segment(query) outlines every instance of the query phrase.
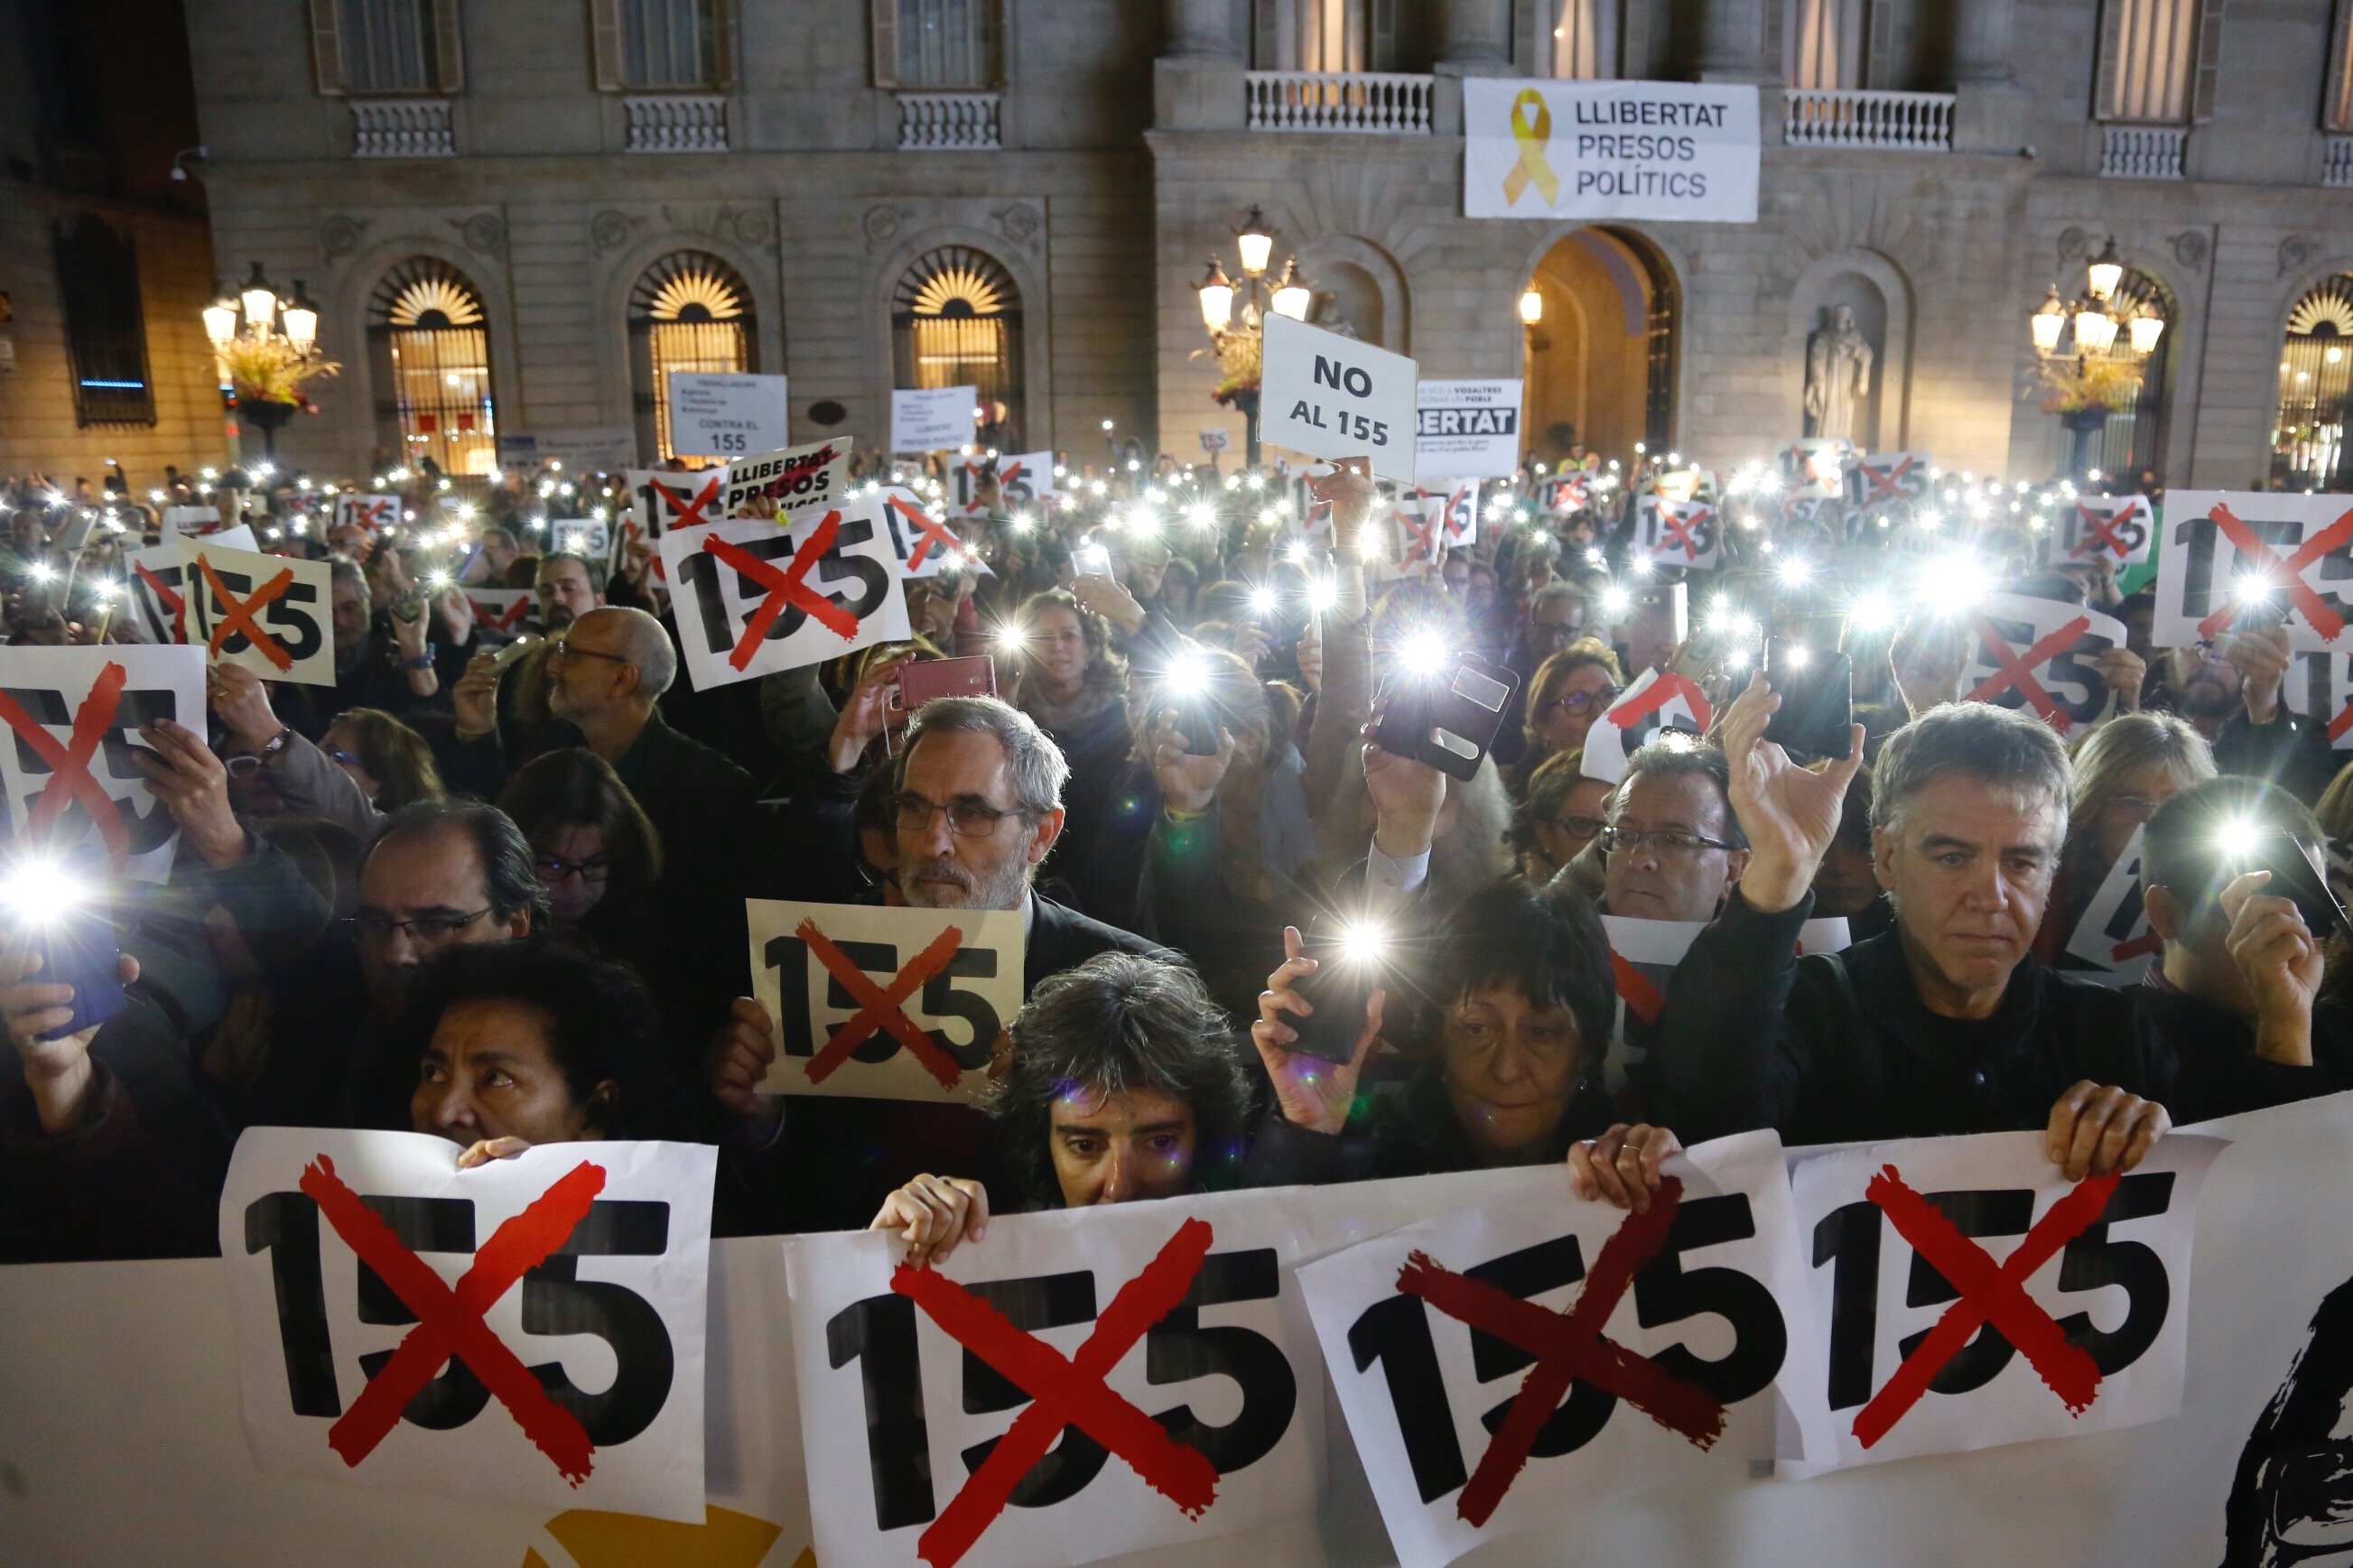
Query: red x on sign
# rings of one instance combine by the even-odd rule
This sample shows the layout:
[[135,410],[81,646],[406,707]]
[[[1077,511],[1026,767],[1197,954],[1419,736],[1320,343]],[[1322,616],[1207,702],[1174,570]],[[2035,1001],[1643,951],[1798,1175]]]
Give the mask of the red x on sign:
[[482,600],[469,600],[478,625],[500,632],[511,631],[519,625],[532,605],[532,599],[528,595],[518,598],[502,612]]
[[1693,531],[1701,522],[1713,515],[1713,509],[1703,504],[1694,503],[1686,510],[1673,503],[1662,500],[1657,507],[1657,514],[1668,536],[1661,541],[1660,553],[1669,553],[1679,547],[1689,560],[1695,562],[1701,551]]
[[1654,1025],[1663,1009],[1664,996],[1659,987],[1632,963],[1612,949],[1610,957],[1616,992],[1631,1014],[1646,1025]]
[[2120,964],[2132,959],[2158,952],[2162,950],[2163,941],[2161,935],[2154,931],[2148,931],[2137,937],[2113,946],[2111,952],[2111,961]]
[[1712,721],[1712,709],[1700,687],[1676,671],[1662,669],[1649,687],[1638,695],[1623,700],[1605,715],[1606,720],[1622,731],[1630,732],[1645,719],[1662,709],[1678,697],[1683,698],[1699,730],[1704,732]]
[[79,800],[97,826],[113,863],[121,863],[129,854],[129,836],[119,805],[90,771],[90,762],[112,725],[128,676],[123,665],[110,660],[103,668],[75,713],[69,742],[61,745],[46,727],[35,721],[11,696],[0,690],[0,718],[50,770],[50,777],[26,813],[26,833],[37,838],[47,832],[69,801]]
[[704,516],[704,508],[719,499],[722,479],[715,473],[691,500],[680,492],[666,486],[659,479],[650,480],[651,487],[670,507],[675,514],[670,525],[671,529],[685,529],[718,520]]
[[2132,517],[2135,509],[2128,505],[2105,517],[2096,509],[2079,501],[2075,505],[2084,528],[2082,536],[2069,552],[2071,556],[2092,554],[2103,550],[2112,551],[2120,562],[2130,554],[2131,547],[2119,532],[2126,521]]
[[909,521],[918,530],[916,542],[907,560],[907,569],[912,572],[921,567],[935,545],[945,555],[952,555],[962,549],[962,543],[941,523],[934,520],[918,506],[911,505],[902,497],[887,497],[886,504]]
[[143,563],[133,562],[133,570],[153,592],[163,609],[172,616],[174,641],[185,642],[185,602],[181,595]]
[[964,1069],[902,1011],[902,1003],[947,965],[962,944],[962,931],[952,924],[903,967],[887,988],[880,987],[809,919],[804,920],[795,931],[861,1009],[831,1035],[825,1047],[811,1058],[805,1069],[811,1084],[820,1083],[847,1060],[854,1049],[879,1030],[888,1031],[945,1089],[955,1089]]
[[1526,1463],[1533,1445],[1575,1380],[1625,1399],[1663,1426],[1705,1450],[1722,1435],[1726,1412],[1715,1396],[1604,1337],[1600,1331],[1636,1276],[1665,1245],[1683,1193],[1679,1178],[1665,1178],[1647,1213],[1630,1215],[1604,1245],[1572,1310],[1562,1315],[1479,1280],[1444,1269],[1424,1254],[1414,1252],[1399,1273],[1398,1289],[1472,1327],[1504,1340],[1536,1359],[1458,1500],[1457,1515],[1475,1528],[1487,1522]]
[[1012,1325],[996,1308],[932,1269],[899,1266],[892,1277],[892,1290],[910,1299],[965,1349],[1026,1392],[1032,1401],[918,1541],[918,1555],[935,1568],[955,1564],[1005,1508],[1012,1489],[1044,1455],[1065,1426],[1075,1426],[1128,1464],[1145,1482],[1196,1519],[1216,1502],[1218,1469],[1201,1451],[1176,1442],[1160,1424],[1109,1388],[1105,1378],[1151,1328],[1184,1300],[1213,1242],[1213,1229],[1200,1218],[1187,1218],[1139,1274],[1121,1287],[1085,1342],[1070,1358]]
[[388,1435],[411,1400],[453,1356],[462,1361],[512,1415],[526,1435],[575,1488],[592,1473],[594,1447],[577,1417],[551,1399],[542,1384],[485,1323],[487,1310],[569,1237],[606,1184],[604,1168],[583,1161],[493,1233],[454,1289],[417,1257],[335,1172],[332,1161],[322,1153],[306,1169],[298,1184],[348,1246],[418,1318],[415,1327],[329,1431],[329,1446],[354,1468]]
[[1873,1447],[1915,1405],[1947,1362],[1989,1322],[2028,1360],[2043,1383],[2078,1416],[2095,1400],[2102,1375],[2091,1354],[2069,1342],[2054,1319],[2027,1294],[2022,1284],[2057,1252],[2099,1219],[2121,1179],[2116,1173],[2081,1181],[2033,1226],[2012,1254],[2000,1265],[1954,1226],[1943,1212],[1904,1182],[1893,1164],[1873,1176],[1864,1195],[1883,1211],[1898,1234],[1958,1292],[1958,1298],[1856,1417],[1852,1431],[1863,1448]]
[[1989,620],[1980,616],[1976,622],[1977,632],[1998,669],[1967,695],[1963,700],[1990,700],[2003,691],[2014,688],[2062,735],[2073,728],[2073,717],[2060,706],[2031,672],[2067,648],[2089,627],[2088,616],[2074,617],[2018,655]]
[[1899,487],[1902,479],[1913,468],[1915,460],[1907,454],[1903,459],[1883,472],[1866,462],[1857,464],[1871,486],[1871,491],[1862,504],[1867,508],[1883,500],[1903,500]]
[[[2217,503],[2208,514],[2211,521],[2263,577],[2283,584],[2291,604],[2303,614],[2314,631],[2325,641],[2334,641],[2344,628],[2344,619],[2302,579],[2306,567],[2353,539],[2353,509],[2308,539],[2284,561],[2224,504]],[[2217,608],[2198,624],[2200,636],[2211,638],[2233,622],[2240,607],[2234,599]]]
[[2353,702],[2348,702],[2327,724],[2327,732],[2332,745],[2342,738],[2348,729],[2353,729]]
[[218,657],[228,637],[241,631],[253,647],[281,671],[290,670],[295,661],[271,634],[262,628],[255,618],[256,613],[284,593],[293,581],[293,569],[289,565],[256,590],[249,598],[240,601],[224,584],[206,556],[199,554],[195,561],[220,611],[208,642],[208,656]]
[[1435,561],[1440,548],[1439,536],[1444,522],[1443,511],[1429,511],[1419,519],[1400,510],[1398,515],[1407,532],[1407,542],[1402,563],[1409,565],[1419,561]]
[[780,572],[768,563],[712,533],[703,537],[702,549],[765,589],[765,598],[748,618],[728,661],[739,672],[746,668],[775,622],[788,606],[799,608],[846,641],[856,637],[858,617],[806,585],[806,578],[818,561],[831,549],[839,531],[840,512],[829,510],[796,552],[787,570]]

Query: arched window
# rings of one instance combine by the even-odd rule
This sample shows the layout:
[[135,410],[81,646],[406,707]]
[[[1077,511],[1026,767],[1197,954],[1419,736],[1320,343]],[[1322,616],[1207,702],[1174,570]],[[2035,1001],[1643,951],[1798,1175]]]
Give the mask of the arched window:
[[462,274],[440,260],[419,258],[401,263],[387,273],[372,294],[367,322],[380,440],[410,467],[428,458],[446,474],[486,475],[496,467],[495,429],[486,317],[479,293]]
[[707,253],[681,251],[664,257],[646,270],[631,291],[628,320],[638,438],[641,448],[651,448],[658,460],[674,457],[670,426],[669,378],[672,373],[742,374],[756,370],[751,295],[738,274],[728,264]]
[[987,416],[976,433],[978,443],[1008,450],[1021,449],[1023,423],[1022,316],[1018,289],[1001,264],[981,252],[958,246],[926,253],[913,265],[898,285],[893,300],[894,385],[909,390],[971,384]]
[[2353,391],[2353,275],[2338,274],[2316,286],[2296,303],[2288,319],[2279,365],[2279,387],[2270,476],[2274,489],[2336,490],[2353,483],[2345,455],[2348,391]]

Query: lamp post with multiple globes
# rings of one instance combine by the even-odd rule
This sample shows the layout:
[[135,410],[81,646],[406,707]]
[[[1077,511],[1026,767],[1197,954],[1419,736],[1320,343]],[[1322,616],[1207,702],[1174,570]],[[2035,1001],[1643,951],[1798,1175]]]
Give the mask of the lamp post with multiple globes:
[[280,298],[266,279],[261,262],[255,261],[250,278],[235,294],[225,291],[202,311],[206,334],[213,346],[221,384],[228,389],[241,419],[263,432],[266,454],[274,460],[274,437],[301,405],[301,385],[316,375],[332,374],[338,367],[323,359],[317,346],[319,312],[298,279],[291,297]]
[[[1196,288],[1203,321],[1222,374],[1213,400],[1237,408],[1245,416],[1246,465],[1256,466],[1260,458],[1260,399],[1263,321],[1269,310],[1303,322],[1313,301],[1312,289],[1299,275],[1296,257],[1286,259],[1280,276],[1269,282],[1274,237],[1256,205],[1235,237],[1243,279],[1239,286],[1225,274],[1220,259],[1213,255],[1205,278]],[[1244,295],[1237,321],[1236,293]]]
[[2088,467],[2092,438],[2123,400],[2137,393],[2147,361],[2159,343],[2168,324],[2152,301],[2120,292],[2126,268],[2112,237],[2101,253],[2087,264],[2084,291],[2072,301],[2063,300],[2055,282],[2028,321],[2045,396],[2044,405],[2073,436],[2070,468],[2080,473]]

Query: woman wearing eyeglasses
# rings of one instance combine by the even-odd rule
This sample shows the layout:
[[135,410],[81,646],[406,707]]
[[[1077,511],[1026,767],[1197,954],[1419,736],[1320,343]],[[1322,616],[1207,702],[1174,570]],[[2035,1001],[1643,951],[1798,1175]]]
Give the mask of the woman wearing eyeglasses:
[[497,803],[532,844],[533,873],[547,892],[555,935],[590,952],[608,952],[633,962],[644,956],[634,928],[646,904],[641,895],[660,879],[661,853],[658,832],[608,763],[586,749],[574,748],[546,752],[518,771]]
[[1537,767],[1530,779],[1525,800],[1515,810],[1507,837],[1517,858],[1521,879],[1532,887],[1542,887],[1590,844],[1605,826],[1610,784],[1581,775],[1582,748],[1554,754]]
[[1600,641],[1586,637],[1546,658],[1528,684],[1524,728],[1527,746],[1519,761],[1506,772],[1505,784],[1516,800],[1525,798],[1535,770],[1555,755],[1580,751],[1592,723],[1617,700],[1624,682],[1615,655]]

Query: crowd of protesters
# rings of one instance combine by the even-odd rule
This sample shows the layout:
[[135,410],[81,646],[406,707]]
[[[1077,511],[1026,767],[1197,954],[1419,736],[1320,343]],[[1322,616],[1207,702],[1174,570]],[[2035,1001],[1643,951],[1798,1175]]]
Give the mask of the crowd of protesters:
[[[2017,504],[1878,527],[1724,493],[1722,563],[1690,576],[1691,635],[1662,644],[1628,615],[1629,590],[1676,579],[1631,560],[1632,500],[1676,476],[1641,458],[1622,472],[1581,452],[1473,492],[1474,539],[1408,572],[1377,566],[1393,499],[1359,474],[1064,461],[1052,498],[1005,494],[992,468],[857,474],[914,484],[967,546],[955,568],[904,585],[912,637],[753,681],[691,689],[661,577],[643,550],[578,551],[555,525],[630,507],[621,476],[392,470],[360,487],[401,497],[397,524],[337,523],[333,488],[269,469],[6,483],[0,584],[11,647],[139,640],[124,563],[181,507],[249,523],[265,550],[332,561],[333,686],[278,685],[227,665],[209,671],[209,725],[148,724],[132,753],[181,831],[168,882],[111,889],[129,1006],[84,1032],[20,931],[0,936],[0,1005],[18,1064],[0,1096],[0,1260],[206,1253],[228,1148],[253,1124],[388,1128],[449,1138],[467,1165],[566,1139],[664,1138],[720,1143],[723,1232],[887,1226],[921,1258],[982,1238],[993,1212],[1565,1160],[1584,1194],[1641,1207],[1678,1143],[1770,1126],[1791,1143],[2031,1129],[2069,1176],[2130,1166],[2172,1125],[2353,1086],[2353,969],[2325,879],[2353,820],[2325,723],[2283,700],[2286,634],[2253,628],[2180,648],[2150,647],[2151,595],[2123,595],[2112,568],[2054,570]],[[1018,911],[1025,1000],[980,1108],[765,1095],[779,1024],[753,996],[746,898]],[[2065,736],[2031,710],[1962,700],[1968,595],[1998,588],[2105,608],[2132,634],[2096,663],[2107,710]],[[1411,682],[1472,655],[1509,667],[1517,686],[1490,753],[1467,781],[1368,739]],[[1757,668],[1774,635],[1842,646],[1853,663],[1852,735],[1813,758],[1766,738],[1782,700]],[[1604,916],[1701,923],[1621,1083],[1603,1072],[1620,1015]],[[2068,939],[2135,835],[2156,962],[2134,985],[2087,979]],[[1592,730],[1631,680],[1659,667],[1698,684],[1709,721],[1654,735],[1611,772],[1583,765]],[[533,590],[544,642],[501,660],[467,603],[468,586]],[[892,700],[913,663],[989,656],[997,695]],[[1315,985],[1340,929],[1383,937],[1376,983]],[[1852,946],[1799,956],[1800,925],[1844,917]],[[1318,998],[1343,1012],[1339,1051],[1303,1049]]]

